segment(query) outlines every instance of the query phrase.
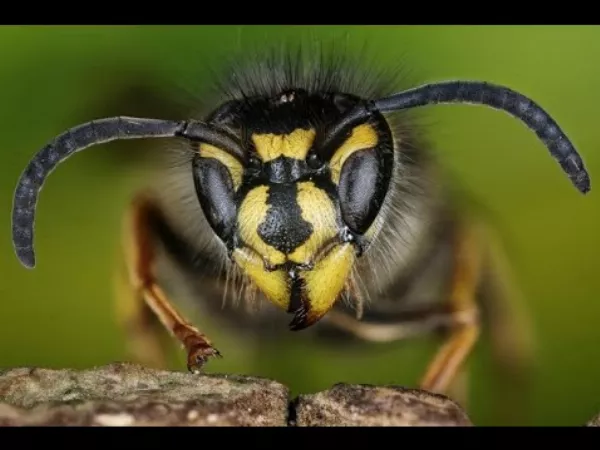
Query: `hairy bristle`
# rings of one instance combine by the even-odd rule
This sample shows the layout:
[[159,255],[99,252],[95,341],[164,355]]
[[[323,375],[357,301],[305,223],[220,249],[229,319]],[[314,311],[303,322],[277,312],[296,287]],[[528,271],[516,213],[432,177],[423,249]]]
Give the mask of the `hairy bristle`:
[[302,89],[310,93],[323,92],[339,92],[372,99],[381,97],[392,93],[398,89],[398,84],[404,77],[405,70],[402,66],[386,67],[379,64],[364,51],[360,53],[353,52],[343,45],[333,43],[329,46],[319,42],[312,45],[304,43],[296,44],[282,43],[280,47],[275,46],[254,51],[246,49],[242,54],[233,56],[229,62],[224,64],[220,70],[214,70],[217,75],[214,84],[215,91],[221,96],[221,101],[262,96],[270,97],[289,90]]

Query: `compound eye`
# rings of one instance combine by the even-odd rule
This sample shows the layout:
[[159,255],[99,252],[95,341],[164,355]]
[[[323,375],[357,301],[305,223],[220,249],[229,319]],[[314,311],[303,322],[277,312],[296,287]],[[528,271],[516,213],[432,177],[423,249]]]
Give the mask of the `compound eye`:
[[343,220],[352,231],[361,235],[365,233],[372,224],[382,205],[385,197],[387,187],[385,181],[382,164],[376,152],[370,149],[355,152],[344,162],[339,181],[338,192]]
[[333,183],[337,185],[341,214],[345,223],[354,234],[364,235],[372,224],[381,209],[388,190],[393,170],[393,149],[390,129],[381,125],[378,130],[373,124],[365,123],[352,128],[346,135],[345,140],[334,150],[330,163],[331,174]]
[[237,210],[235,199],[235,190],[230,171],[223,163],[216,159],[196,156],[193,161],[193,175],[197,193],[200,204],[207,220],[214,231],[224,243],[229,243],[233,236]]

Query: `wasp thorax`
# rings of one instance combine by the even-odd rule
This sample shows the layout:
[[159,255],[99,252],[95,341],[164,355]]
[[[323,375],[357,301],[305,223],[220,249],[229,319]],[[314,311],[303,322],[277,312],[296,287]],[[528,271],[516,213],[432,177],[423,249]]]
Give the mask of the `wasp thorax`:
[[212,146],[201,144],[194,166],[195,179],[201,205],[209,223],[227,246],[233,259],[269,300],[295,314],[293,329],[304,328],[320,319],[333,305],[348,285],[353,265],[358,254],[357,243],[363,243],[372,238],[371,227],[385,199],[393,166],[393,151],[391,131],[383,116],[373,114],[360,123],[340,128],[337,124],[347,111],[360,100],[338,94],[309,94],[302,91],[287,91],[272,98],[258,98],[229,103],[214,114],[211,123],[236,132],[245,153],[244,159]]

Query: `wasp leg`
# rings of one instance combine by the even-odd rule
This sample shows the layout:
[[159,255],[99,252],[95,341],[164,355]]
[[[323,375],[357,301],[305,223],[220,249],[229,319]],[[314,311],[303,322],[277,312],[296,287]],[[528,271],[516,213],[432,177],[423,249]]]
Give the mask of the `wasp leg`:
[[481,279],[482,253],[482,245],[479,234],[472,228],[463,226],[458,229],[454,254],[454,265],[452,273],[448,303],[453,319],[453,323],[447,340],[430,363],[420,384],[421,388],[432,392],[447,393],[453,381],[457,378],[480,335],[480,317],[477,299],[477,294]]
[[131,285],[125,267],[115,273],[116,278],[115,283],[116,293],[115,298],[116,302],[116,318],[120,326],[124,330],[126,337],[127,352],[135,360],[147,366],[163,369],[167,367],[167,344],[164,339],[164,327],[145,302],[143,296],[131,289]]
[[[442,306],[407,312],[397,317],[394,323],[371,323],[358,320],[354,317],[344,312],[332,310],[326,319],[328,323],[361,339],[372,342],[384,343],[395,342],[430,334],[443,330],[453,330],[464,325],[466,318],[452,311],[448,311]],[[466,403],[468,388],[468,374],[459,367],[447,383],[445,389],[440,389],[464,407]]]
[[187,352],[187,368],[192,372],[197,373],[211,356],[222,356],[206,336],[195,327],[173,307],[165,293],[156,280],[155,270],[156,256],[156,250],[154,238],[152,231],[152,224],[161,214],[159,207],[150,199],[141,195],[136,197],[131,208],[126,229],[126,245],[127,252],[126,259],[131,286],[136,294],[142,298],[147,306],[168,332],[181,343]]
[[[329,324],[354,336],[365,341],[383,343],[396,342],[430,334],[440,331],[452,330],[457,324],[461,317],[452,312],[447,311],[444,305],[436,307],[425,308],[412,311],[406,311],[396,316],[393,323],[388,323],[360,321],[353,316],[345,312],[332,310],[325,319]],[[465,370],[459,369],[448,386],[446,394],[462,406],[466,407],[468,395],[468,375]]]
[[416,311],[407,312],[399,317],[392,323],[387,323],[360,321],[346,312],[335,310],[330,311],[323,321],[349,333],[356,337],[366,341],[384,343],[399,341],[408,339],[437,331],[437,330],[451,326],[455,319],[453,315],[438,308],[429,308]]

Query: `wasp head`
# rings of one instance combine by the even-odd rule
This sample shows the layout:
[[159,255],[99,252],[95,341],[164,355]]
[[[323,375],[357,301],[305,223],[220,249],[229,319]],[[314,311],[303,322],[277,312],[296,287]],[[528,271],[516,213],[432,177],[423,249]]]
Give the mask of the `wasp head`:
[[194,177],[200,203],[212,228],[227,247],[231,258],[269,300],[295,315],[290,327],[295,330],[303,329],[315,323],[327,313],[346,289],[356,260],[363,253],[371,236],[369,232],[386,196],[393,167],[393,142],[390,128],[382,115],[375,113],[359,121],[348,120],[347,114],[362,100],[349,95],[320,93],[312,94],[298,90],[281,93],[273,98],[251,98],[227,103],[211,115],[208,122],[239,140],[244,156],[237,157],[215,146],[199,143],[193,165]]

